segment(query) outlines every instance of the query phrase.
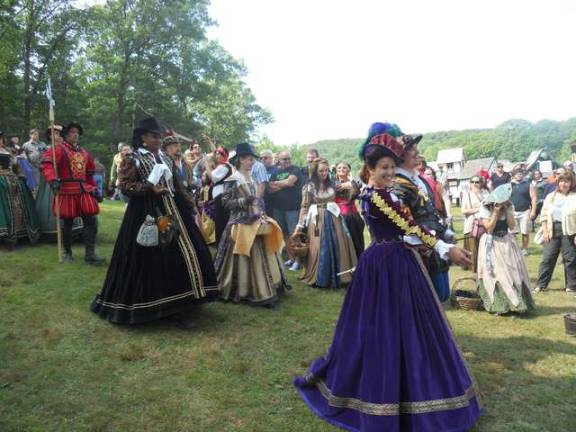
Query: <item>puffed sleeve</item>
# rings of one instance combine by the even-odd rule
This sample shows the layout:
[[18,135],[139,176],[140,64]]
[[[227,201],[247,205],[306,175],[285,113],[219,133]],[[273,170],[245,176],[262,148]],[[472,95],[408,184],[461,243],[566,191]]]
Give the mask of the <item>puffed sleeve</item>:
[[304,228],[310,205],[313,204],[314,198],[313,200],[314,194],[314,187],[312,183],[308,183],[303,187],[302,194],[302,199],[300,212],[299,216],[299,220],[297,226],[300,228]]
[[236,181],[225,181],[223,187],[224,185],[224,190],[222,194],[222,205],[230,211],[236,211],[242,209],[246,209],[247,205],[246,198],[240,196],[239,192],[239,187]]
[[393,199],[391,194],[385,190],[380,189],[378,190],[373,190],[370,195],[370,201],[369,212],[370,216],[377,218],[384,218],[391,222],[402,231],[405,236],[415,236],[426,246],[432,248],[438,243],[439,239],[427,230],[419,225],[409,218],[401,206],[400,201]]
[[118,171],[119,187],[123,194],[127,196],[142,196],[151,191],[152,184],[147,181],[140,178],[136,165],[137,161],[133,156],[126,156],[121,162]]
[[351,180],[352,187],[351,192],[351,200],[354,200],[358,198],[362,190],[362,184],[359,179],[355,178]]
[[55,149],[52,146],[48,148],[48,150],[44,152],[42,156],[41,167],[42,173],[47,183],[57,179],[56,172],[54,165],[54,159],[56,160],[56,164],[59,165],[61,164],[62,156],[62,150],[59,145]]

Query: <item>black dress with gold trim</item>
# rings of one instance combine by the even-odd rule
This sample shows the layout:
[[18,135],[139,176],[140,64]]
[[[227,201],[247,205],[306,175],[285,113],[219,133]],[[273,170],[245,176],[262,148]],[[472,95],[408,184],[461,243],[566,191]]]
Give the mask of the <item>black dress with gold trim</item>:
[[[118,236],[103,288],[92,303],[91,310],[111,322],[121,324],[134,324],[155,320],[178,313],[186,312],[195,303],[216,299],[219,293],[212,259],[207,246],[194,220],[195,210],[193,200],[180,183],[175,173],[173,162],[163,154],[155,155],[140,149],[130,158],[124,159],[119,169],[119,186],[123,194],[130,198]],[[179,227],[179,234],[166,246],[142,246],[136,242],[139,229],[148,216],[170,215]],[[147,179],[156,164],[166,164],[172,172],[172,179],[161,178],[159,185],[170,191],[162,195],[155,194]]]

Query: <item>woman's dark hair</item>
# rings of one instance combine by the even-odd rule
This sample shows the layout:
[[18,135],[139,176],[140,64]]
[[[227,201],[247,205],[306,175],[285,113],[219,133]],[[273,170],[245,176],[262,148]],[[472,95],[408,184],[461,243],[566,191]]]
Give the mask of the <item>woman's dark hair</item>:
[[400,161],[388,150],[383,147],[374,145],[367,148],[364,154],[364,164],[359,174],[360,178],[364,183],[368,182],[370,176],[369,169],[374,169],[381,158],[386,157],[393,159],[397,165]]
[[431,171],[432,177],[434,180],[438,180],[437,179],[436,171],[430,166],[426,166],[425,170],[429,170]]
[[323,164],[330,168],[330,166],[327,160],[322,158],[317,158],[312,162],[309,174],[310,176],[310,180],[316,188],[316,190],[320,190],[323,185],[325,190],[332,185],[332,181],[329,174],[327,179],[322,182],[318,174],[318,169],[321,164]]

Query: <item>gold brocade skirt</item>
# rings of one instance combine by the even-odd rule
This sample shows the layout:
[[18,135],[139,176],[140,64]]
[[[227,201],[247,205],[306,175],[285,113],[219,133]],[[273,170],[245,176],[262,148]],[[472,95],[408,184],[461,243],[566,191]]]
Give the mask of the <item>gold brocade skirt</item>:
[[263,236],[256,236],[250,252],[250,256],[233,254],[234,242],[230,234],[230,227],[228,227],[220,243],[223,249],[219,250],[216,262],[216,268],[221,298],[226,301],[245,302],[254,305],[265,305],[277,302],[280,294],[288,287],[284,273],[283,265],[279,254],[267,254]]

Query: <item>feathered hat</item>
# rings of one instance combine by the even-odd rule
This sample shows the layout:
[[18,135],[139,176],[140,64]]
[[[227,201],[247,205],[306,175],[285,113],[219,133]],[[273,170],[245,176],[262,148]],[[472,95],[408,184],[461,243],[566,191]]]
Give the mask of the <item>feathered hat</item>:
[[370,126],[367,137],[359,150],[359,156],[363,161],[367,151],[374,146],[379,146],[385,149],[397,162],[401,157],[404,151],[404,148],[402,144],[397,138],[401,137],[403,134],[399,127],[395,124],[391,123],[386,123],[376,122]]
[[366,152],[371,146],[376,145],[386,148],[397,162],[401,160],[403,155],[407,150],[420,142],[422,135],[411,135],[403,133],[397,124],[389,123],[375,122],[370,126],[367,137],[359,151],[359,155],[361,159],[365,158]]

